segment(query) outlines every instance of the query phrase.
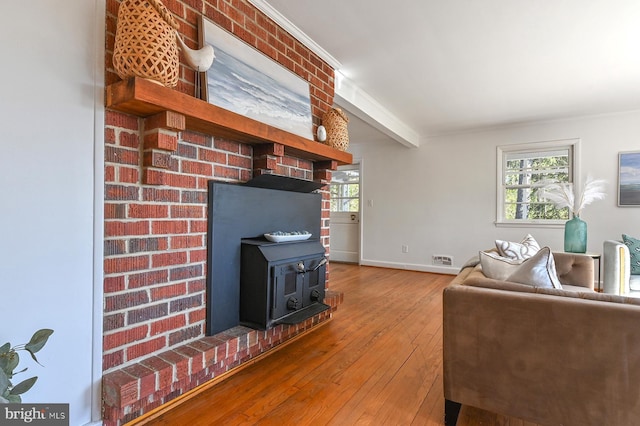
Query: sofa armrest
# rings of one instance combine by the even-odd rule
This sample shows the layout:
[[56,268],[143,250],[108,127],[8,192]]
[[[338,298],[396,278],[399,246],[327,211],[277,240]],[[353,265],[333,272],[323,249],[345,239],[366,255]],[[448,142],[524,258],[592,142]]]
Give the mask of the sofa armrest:
[[462,268],[460,272],[454,278],[450,284],[462,284],[473,271],[478,269],[477,266],[467,266]]
[[606,240],[603,244],[603,291],[606,293],[619,294],[623,295],[629,293],[630,267],[630,255],[628,247],[623,242],[612,240]]

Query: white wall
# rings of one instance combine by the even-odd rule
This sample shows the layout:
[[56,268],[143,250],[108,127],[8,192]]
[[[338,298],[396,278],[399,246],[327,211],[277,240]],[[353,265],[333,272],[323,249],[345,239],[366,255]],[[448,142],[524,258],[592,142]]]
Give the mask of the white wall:
[[[90,422],[99,382],[95,377],[100,368],[100,323],[94,324],[94,302],[100,299],[100,269],[94,273],[94,243],[100,253],[102,241],[94,238],[94,232],[101,236],[102,208],[94,209],[94,187],[100,188],[102,178],[94,176],[94,154],[101,159],[103,132],[102,84],[103,78],[104,0],[31,0],[4,2],[0,20],[0,30],[2,65],[0,69],[0,189],[2,196],[0,215],[0,294],[2,318],[0,342],[25,343],[38,328],[51,328],[55,330],[49,342],[37,356],[44,368],[32,362],[28,355],[22,356],[22,364],[30,369],[16,377],[17,381],[36,375],[40,378],[33,388],[23,396],[23,402],[42,403],[70,403],[70,425],[82,425]],[[102,206],[102,198],[95,200],[95,206]],[[102,168],[99,164],[97,176],[101,176]]]
[[[463,134],[435,137],[423,142],[420,148],[410,149],[396,143],[368,144],[364,141],[352,141],[350,149],[354,156],[363,160],[362,181],[362,264],[456,273],[461,265],[480,250],[491,247],[497,238],[518,241],[529,232],[543,245],[559,250],[563,249],[563,228],[496,227],[496,147],[502,145],[570,138],[581,138],[581,181],[589,174],[608,181],[609,190],[607,199],[588,206],[581,215],[588,224],[588,251],[601,252],[603,239],[620,238],[623,232],[640,237],[640,208],[617,207],[618,152],[640,150],[640,111],[610,115],[515,126]],[[452,255],[455,268],[447,269],[432,267],[431,258],[435,254]],[[409,253],[402,253],[402,245],[409,245]],[[368,206],[368,200],[373,200],[373,207]]]

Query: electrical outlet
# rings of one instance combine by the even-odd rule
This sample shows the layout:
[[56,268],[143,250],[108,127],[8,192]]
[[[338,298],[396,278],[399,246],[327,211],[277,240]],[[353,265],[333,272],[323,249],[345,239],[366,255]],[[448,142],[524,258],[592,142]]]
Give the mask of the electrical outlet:
[[452,256],[446,255],[433,255],[432,258],[432,263],[433,265],[452,266],[453,264],[453,260]]
[[409,251],[409,246],[407,245],[402,245],[402,253],[408,253]]

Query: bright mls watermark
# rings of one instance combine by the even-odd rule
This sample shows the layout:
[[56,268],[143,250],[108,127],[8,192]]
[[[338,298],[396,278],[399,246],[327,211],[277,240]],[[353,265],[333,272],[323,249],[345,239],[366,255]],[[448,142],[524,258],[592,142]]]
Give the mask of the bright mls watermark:
[[0,426],[25,425],[50,426],[69,426],[69,404],[46,404],[11,403],[7,404],[0,404]]

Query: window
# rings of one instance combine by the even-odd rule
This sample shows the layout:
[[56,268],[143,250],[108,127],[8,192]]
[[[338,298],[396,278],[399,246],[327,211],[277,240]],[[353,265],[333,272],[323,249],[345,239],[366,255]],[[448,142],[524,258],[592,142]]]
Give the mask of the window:
[[330,194],[331,198],[330,207],[330,212],[359,212],[359,206],[360,187],[359,176],[359,170],[357,169],[341,169],[332,173],[332,179],[330,187]]
[[498,189],[497,224],[556,224],[563,223],[570,218],[568,209],[558,209],[550,202],[539,198],[539,190],[547,181],[566,182],[573,182],[576,175],[576,162],[579,139],[554,141],[498,147]]

